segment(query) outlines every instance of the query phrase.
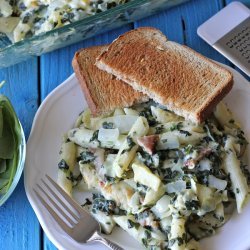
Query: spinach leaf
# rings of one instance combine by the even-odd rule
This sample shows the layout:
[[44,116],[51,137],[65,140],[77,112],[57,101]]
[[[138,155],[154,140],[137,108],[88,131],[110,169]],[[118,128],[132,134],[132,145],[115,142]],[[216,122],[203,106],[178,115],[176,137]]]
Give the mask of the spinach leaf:
[[6,160],[4,159],[0,159],[0,174],[5,172],[7,167],[6,166]]
[[140,224],[129,219],[128,220],[128,228],[131,229],[129,228],[134,228],[138,229],[140,225]]
[[68,164],[66,162],[63,158],[58,164],[58,168],[64,170],[68,170],[69,168]]
[[80,153],[80,157],[78,157],[78,161],[80,161],[84,164],[92,162],[96,159],[96,156],[94,155],[95,154],[89,151],[84,151]]
[[4,96],[0,94],[0,193],[2,194],[6,193],[11,185],[16,172],[17,167],[19,159],[19,146],[21,142],[22,133],[21,126],[14,110],[9,100]]
[[0,139],[2,137],[3,127],[3,116],[2,109],[0,106]]
[[114,123],[110,122],[105,122],[107,121],[103,122],[102,127],[105,129],[114,129],[115,127]]
[[[8,119],[6,119],[6,120],[3,127],[2,136],[0,139],[0,158],[3,159],[12,159],[15,149],[15,137],[13,131],[12,127],[11,129],[11,123],[10,125]],[[5,115],[2,117],[5,118]]]
[[7,185],[9,181],[10,180],[6,179],[0,178],[0,194],[3,194],[7,192]]
[[14,154],[13,159],[12,159],[7,162],[8,164],[7,163],[7,167],[9,170],[9,175],[8,177],[9,181],[7,186],[7,190],[9,189],[11,185],[15,175],[18,163],[19,156],[19,152],[17,150]]

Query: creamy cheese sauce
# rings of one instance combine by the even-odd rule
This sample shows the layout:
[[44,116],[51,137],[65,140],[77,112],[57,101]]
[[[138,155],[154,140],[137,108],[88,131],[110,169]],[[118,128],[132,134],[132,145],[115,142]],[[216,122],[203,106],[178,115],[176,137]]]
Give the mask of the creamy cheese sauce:
[[19,17],[19,21],[17,25],[7,32],[9,37],[13,42],[17,42],[25,38],[45,32],[68,24],[100,12],[102,12],[121,4],[128,2],[130,0],[14,0],[10,1],[4,0],[0,0],[0,19],[8,18],[7,21],[11,23],[11,18]]
[[[68,137],[63,140],[61,159],[59,163],[58,182],[69,194],[79,178],[79,169],[82,176],[81,182],[87,185],[86,191],[93,192],[93,198],[83,204],[101,224],[102,230],[106,233],[111,233],[116,224],[126,231],[143,245],[146,249],[157,250],[182,250],[187,249],[200,250],[198,240],[211,235],[228,220],[235,204],[239,214],[249,198],[250,173],[242,161],[242,156],[248,143],[240,126],[234,119],[232,114],[223,103],[218,104],[212,116],[201,124],[194,124],[152,102],[134,106],[130,108],[118,109],[106,116],[92,117],[89,110],[85,110],[77,119],[75,127],[68,132]],[[76,147],[78,152],[75,165],[71,165],[75,157],[75,151],[66,147],[70,142],[72,147]],[[115,141],[122,140],[121,144]],[[68,183],[69,178],[73,183]]]

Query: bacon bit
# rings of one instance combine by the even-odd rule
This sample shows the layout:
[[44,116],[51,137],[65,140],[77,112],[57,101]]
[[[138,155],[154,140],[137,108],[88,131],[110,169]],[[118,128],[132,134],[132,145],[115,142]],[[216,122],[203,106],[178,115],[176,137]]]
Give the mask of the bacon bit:
[[210,148],[205,148],[201,149],[201,150],[196,158],[192,159],[192,158],[187,160],[184,162],[184,166],[190,168],[188,169],[193,169],[198,162],[200,161],[206,156],[210,155],[212,153],[212,149]]
[[212,153],[212,149],[210,148],[203,148],[200,152],[200,153],[198,157],[198,158],[201,157],[199,160],[203,158],[205,157],[203,156],[207,156]]
[[99,181],[100,188],[101,186],[103,188],[105,185],[106,184],[102,181]]
[[143,147],[144,150],[151,155],[154,153],[155,149],[155,147],[159,139],[159,136],[157,135],[150,135],[148,136],[144,136],[137,139],[138,145],[139,143],[139,146]]

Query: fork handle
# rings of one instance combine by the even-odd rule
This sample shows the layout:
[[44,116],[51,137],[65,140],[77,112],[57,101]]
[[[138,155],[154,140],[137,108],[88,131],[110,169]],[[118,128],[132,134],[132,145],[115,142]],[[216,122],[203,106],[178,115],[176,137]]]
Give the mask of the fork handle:
[[113,250],[125,250],[113,242],[103,237],[96,231],[90,238],[87,242],[97,241],[105,245],[109,248]]

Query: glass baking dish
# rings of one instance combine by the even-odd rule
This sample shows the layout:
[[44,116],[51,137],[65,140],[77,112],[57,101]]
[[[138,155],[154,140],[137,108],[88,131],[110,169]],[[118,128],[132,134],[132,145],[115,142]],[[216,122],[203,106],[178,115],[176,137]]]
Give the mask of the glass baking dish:
[[133,0],[127,3],[83,19],[59,28],[34,36],[13,44],[8,41],[4,36],[0,36],[0,68],[9,66],[38,55],[75,43],[95,35],[137,20],[147,16],[153,14],[162,9],[166,9],[187,1],[189,0]]

